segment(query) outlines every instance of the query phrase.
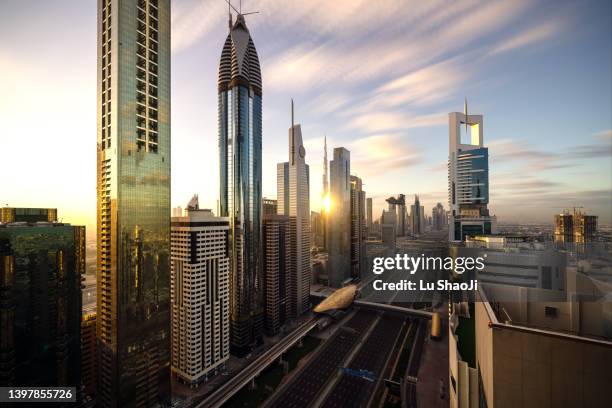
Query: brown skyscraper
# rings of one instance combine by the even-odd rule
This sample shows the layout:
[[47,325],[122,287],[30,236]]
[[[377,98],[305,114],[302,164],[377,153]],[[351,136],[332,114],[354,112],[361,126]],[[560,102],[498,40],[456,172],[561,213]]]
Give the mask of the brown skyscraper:
[[146,407],[169,401],[170,383],[169,259],[170,243],[170,0],[98,0],[98,68],[97,209],[97,335],[99,349],[99,379],[97,385],[97,404],[104,407]]

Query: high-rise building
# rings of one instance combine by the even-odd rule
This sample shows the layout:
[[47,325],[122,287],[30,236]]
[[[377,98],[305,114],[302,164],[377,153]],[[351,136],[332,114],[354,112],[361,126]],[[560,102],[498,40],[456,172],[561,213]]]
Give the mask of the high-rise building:
[[396,211],[385,211],[384,209],[380,220],[381,226],[381,238],[382,242],[386,245],[389,250],[394,251],[396,247]]
[[[467,115],[467,102],[463,113],[457,112],[449,113],[449,160],[448,167],[450,219],[449,224],[449,241],[463,241],[467,235],[487,234],[496,233],[496,218],[490,215],[488,210],[489,194],[488,148],[484,147],[483,140],[483,115]],[[465,125],[466,136],[471,140],[463,142],[461,135],[461,125]]]
[[437,203],[437,204],[432,210],[432,229],[436,231],[442,230],[446,228],[448,223],[447,220],[447,216],[446,211],[441,203]]
[[408,231],[408,227],[406,206],[404,194],[399,194],[397,198],[392,196],[385,200],[388,204],[388,211],[396,213],[395,219],[396,225],[396,232],[397,236],[405,236]]
[[268,215],[273,215],[278,213],[278,201],[274,199],[264,198],[262,200],[263,215],[264,217]]
[[423,206],[420,205],[420,201],[418,195],[415,195],[415,201],[413,205],[411,205],[411,230],[413,235],[418,236],[424,232],[424,221]]
[[329,215],[331,208],[331,200],[329,188],[328,162],[326,136],[324,136],[324,152],[322,184],[322,195],[321,199],[322,203],[321,213],[322,233],[322,248],[327,251],[328,231],[328,226],[327,219]]
[[572,243],[583,244],[593,241],[597,230],[597,223],[598,217],[593,215],[588,215],[574,208],[573,213],[566,209],[563,213],[555,215],[555,223],[554,238],[555,242],[564,243]]
[[278,333],[280,328],[291,315],[289,296],[290,287],[289,282],[289,276],[295,273],[295,259],[293,255],[295,236],[292,231],[293,225],[291,217],[283,215],[265,215],[263,221],[264,253],[264,307],[265,311],[264,328],[268,335],[274,335]]
[[373,204],[372,197],[368,197],[366,200],[366,226],[368,235],[370,235],[372,231],[373,219],[373,210],[372,206]]
[[100,349],[97,403],[104,407],[127,406],[148,406],[169,401],[170,389],[170,260],[170,106],[170,0],[98,0],[97,25],[98,52],[97,199],[97,249],[98,289],[97,335]]
[[361,178],[352,175],[350,176],[351,188],[351,195],[350,199],[351,213],[351,278],[361,278],[365,267],[366,258],[365,243],[366,239],[365,216],[365,192],[363,191]]
[[39,208],[25,208],[3,207],[0,210],[0,223],[27,222],[33,223],[34,222],[57,222],[57,209]]
[[229,357],[229,261],[227,244],[229,225],[227,217],[215,217],[210,210],[200,210],[197,204],[189,206],[184,216],[172,217],[171,226],[171,301],[172,331],[171,352],[172,372],[178,380],[192,387],[196,387],[212,375],[223,369]]
[[311,211],[311,218],[310,222],[311,228],[311,247],[315,246],[320,248],[323,247],[323,236],[324,230],[322,222],[322,216],[319,212]]
[[292,125],[288,132],[289,144],[289,161],[284,163],[277,163],[277,190],[278,214],[289,216],[292,224],[292,233],[295,238],[293,242],[294,246],[291,250],[295,265],[294,273],[288,276],[289,292],[288,297],[292,316],[299,316],[308,309],[310,292],[310,227],[309,176],[309,167],[304,160],[306,152],[302,142],[301,125],[294,124],[293,101],[291,107]]
[[230,18],[230,29],[222,50],[218,74],[218,108],[220,171],[220,216],[229,217],[230,297],[230,345],[234,353],[242,355],[248,352],[261,338],[263,311],[262,268],[262,175],[262,85],[259,59],[243,15],[238,14],[234,24]]
[[94,397],[95,395],[97,382],[97,359],[96,336],[96,310],[86,312],[83,310],[81,326],[81,369],[83,389],[84,393],[90,397]]
[[[0,386],[70,386],[81,390],[81,278],[85,271],[85,236],[85,227],[39,221],[32,223],[21,222],[0,224]],[[82,398],[79,391],[77,399]]]
[[327,218],[328,240],[328,269],[329,285],[333,287],[342,287],[351,277],[351,193],[350,170],[350,152],[342,147],[334,148],[334,158],[330,164],[330,195],[332,206]]

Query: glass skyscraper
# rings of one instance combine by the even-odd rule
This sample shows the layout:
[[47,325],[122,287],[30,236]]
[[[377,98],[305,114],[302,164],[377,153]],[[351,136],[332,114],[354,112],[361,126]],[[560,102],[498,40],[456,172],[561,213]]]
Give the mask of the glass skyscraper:
[[351,279],[351,192],[350,169],[350,152],[342,147],[334,149],[334,157],[330,164],[330,184],[331,210],[327,217],[328,241],[328,266],[329,286],[340,288]]
[[[448,188],[450,212],[449,241],[462,241],[469,235],[495,233],[496,223],[496,218],[490,215],[488,210],[489,192],[488,148],[483,145],[483,115],[467,115],[467,103],[465,113],[455,112],[449,113],[449,137]],[[464,124],[466,128],[465,137],[469,136],[469,140],[461,140],[461,129]]]
[[230,293],[230,342],[232,352],[239,355],[246,353],[261,337],[263,318],[262,253],[262,130],[262,82],[258,55],[243,16],[238,14],[235,23],[230,20],[230,29],[221,54],[218,78],[218,122],[220,165],[220,216],[229,217]]
[[[71,386],[80,389],[81,381],[81,277],[85,272],[85,227],[59,223],[41,222],[27,223],[23,222],[0,224],[0,386]],[[82,397],[79,391],[77,399]]]
[[170,385],[169,257],[170,245],[170,0],[98,0],[98,67],[97,214],[97,336],[100,347],[97,404],[106,407],[130,406],[135,407],[153,406],[169,401]]

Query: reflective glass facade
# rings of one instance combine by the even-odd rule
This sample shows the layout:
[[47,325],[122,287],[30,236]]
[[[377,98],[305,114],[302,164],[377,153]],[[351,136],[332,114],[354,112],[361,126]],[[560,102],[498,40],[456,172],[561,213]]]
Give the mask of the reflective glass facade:
[[230,343],[232,352],[239,355],[246,353],[261,337],[263,319],[262,252],[262,193],[261,189],[262,171],[262,101],[260,69],[257,54],[243,17],[239,14],[225,42],[221,57],[219,72],[218,118],[220,169],[220,215],[229,218],[230,294]]
[[81,276],[85,271],[85,228],[61,224],[38,224],[13,226],[9,225],[0,226],[0,386],[75,386],[79,389],[81,382],[81,358],[80,341],[81,319]]
[[170,0],[98,0],[98,156],[97,167],[98,217],[97,240],[98,249],[97,336],[100,346],[98,400],[99,406],[154,406],[169,399],[170,385],[169,355],[170,345],[169,298],[170,208]]
[[458,175],[457,179],[456,192],[457,199],[459,204],[488,204],[489,200],[488,148],[479,148],[457,153],[457,160]]

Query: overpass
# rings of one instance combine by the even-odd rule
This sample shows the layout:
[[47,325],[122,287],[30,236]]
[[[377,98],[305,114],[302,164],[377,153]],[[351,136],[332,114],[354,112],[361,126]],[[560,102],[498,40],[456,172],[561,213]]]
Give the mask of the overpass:
[[390,305],[381,303],[364,301],[360,300],[356,300],[352,303],[355,305],[363,308],[390,312],[399,313],[421,318],[431,319],[433,314],[434,313],[423,310]]
[[272,363],[313,329],[318,325],[318,318],[314,317],[312,319],[303,324],[252,361],[252,362],[202,400],[192,405],[193,408],[215,408],[220,407],[232,397],[236,393],[262,372],[266,367]]

